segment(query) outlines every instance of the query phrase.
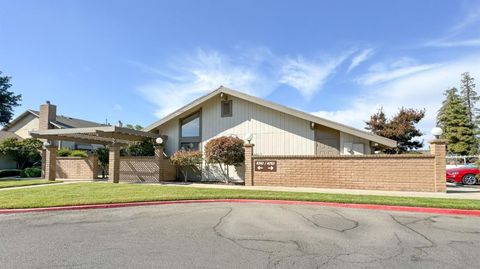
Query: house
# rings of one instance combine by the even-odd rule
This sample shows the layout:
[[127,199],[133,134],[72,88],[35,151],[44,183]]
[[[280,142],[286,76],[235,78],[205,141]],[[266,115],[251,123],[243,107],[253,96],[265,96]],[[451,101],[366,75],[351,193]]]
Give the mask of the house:
[[[41,105],[39,111],[31,110],[26,111],[14,119],[6,126],[1,131],[0,136],[0,140],[10,137],[15,137],[21,139],[30,138],[30,132],[34,131],[52,129],[61,129],[74,128],[93,127],[104,126],[102,124],[85,120],[59,115],[57,115],[57,107],[48,101],[46,103]],[[67,141],[58,141],[58,148],[66,147],[71,149],[92,150],[96,145],[78,143]]]
[[[216,137],[233,135],[243,139],[251,135],[251,141],[255,146],[255,155],[281,155],[285,156],[300,155],[318,156],[351,155],[364,155],[373,153],[372,147],[378,144],[390,147],[396,147],[396,141],[310,114],[271,102],[221,86],[216,90],[197,99],[145,128],[145,131],[156,133],[166,138],[165,145],[165,152],[169,155],[180,149],[202,149],[209,140]],[[202,179],[217,177],[210,166],[204,165]],[[241,167],[232,172],[238,174],[234,177],[242,178],[243,171]]]

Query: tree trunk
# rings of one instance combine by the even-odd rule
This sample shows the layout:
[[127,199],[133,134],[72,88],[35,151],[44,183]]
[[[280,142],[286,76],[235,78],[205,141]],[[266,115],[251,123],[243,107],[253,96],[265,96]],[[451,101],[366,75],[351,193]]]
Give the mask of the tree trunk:
[[225,165],[226,173],[226,183],[229,184],[229,178],[230,180],[229,175],[229,166],[227,165]]

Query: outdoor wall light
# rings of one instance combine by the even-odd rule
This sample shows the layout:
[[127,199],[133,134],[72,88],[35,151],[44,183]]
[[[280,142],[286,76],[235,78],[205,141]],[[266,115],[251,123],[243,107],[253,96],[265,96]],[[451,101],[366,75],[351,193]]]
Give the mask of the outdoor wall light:
[[163,139],[160,137],[159,137],[155,139],[156,144],[162,144],[163,143]]
[[435,127],[431,130],[431,134],[435,136],[436,139],[439,139],[442,134],[443,134],[443,130],[439,127]]
[[249,144],[250,144],[252,139],[253,139],[253,134],[251,133],[247,133],[245,137],[245,139],[248,143]]
[[43,144],[43,147],[47,148],[47,147],[51,146],[51,143],[49,141],[45,141]]

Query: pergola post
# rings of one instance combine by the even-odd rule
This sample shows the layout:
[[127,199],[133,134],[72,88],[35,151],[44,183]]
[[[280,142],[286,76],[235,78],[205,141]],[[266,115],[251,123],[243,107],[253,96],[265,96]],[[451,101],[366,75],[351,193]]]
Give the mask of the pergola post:
[[45,157],[44,156],[45,164],[41,166],[45,167],[44,168],[44,179],[50,180],[51,181],[55,181],[56,177],[56,162],[57,146],[55,145],[47,145],[46,144],[44,153]]
[[164,181],[164,168],[162,164],[163,164],[164,153],[164,149],[163,145],[156,145],[154,146],[156,161],[157,159],[157,164],[159,169],[158,172],[158,180],[160,183],[163,179]]
[[114,183],[119,183],[120,178],[120,145],[118,144],[114,143],[109,146],[109,177],[113,182]]

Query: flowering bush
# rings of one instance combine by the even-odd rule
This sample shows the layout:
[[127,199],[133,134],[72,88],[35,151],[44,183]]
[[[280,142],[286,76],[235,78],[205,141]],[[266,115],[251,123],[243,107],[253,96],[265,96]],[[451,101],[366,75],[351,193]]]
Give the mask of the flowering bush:
[[222,136],[211,140],[206,144],[205,149],[205,155],[207,163],[214,163],[218,164],[224,175],[227,184],[229,180],[228,166],[231,165],[237,166],[241,165],[244,161],[245,157],[244,148],[244,141],[238,137],[230,136]]
[[194,151],[190,151],[184,150],[183,149],[176,152],[171,156],[170,160],[173,164],[181,169],[184,176],[184,181],[187,182],[188,175],[188,171],[192,169],[195,169],[202,161],[202,154],[199,150]]

